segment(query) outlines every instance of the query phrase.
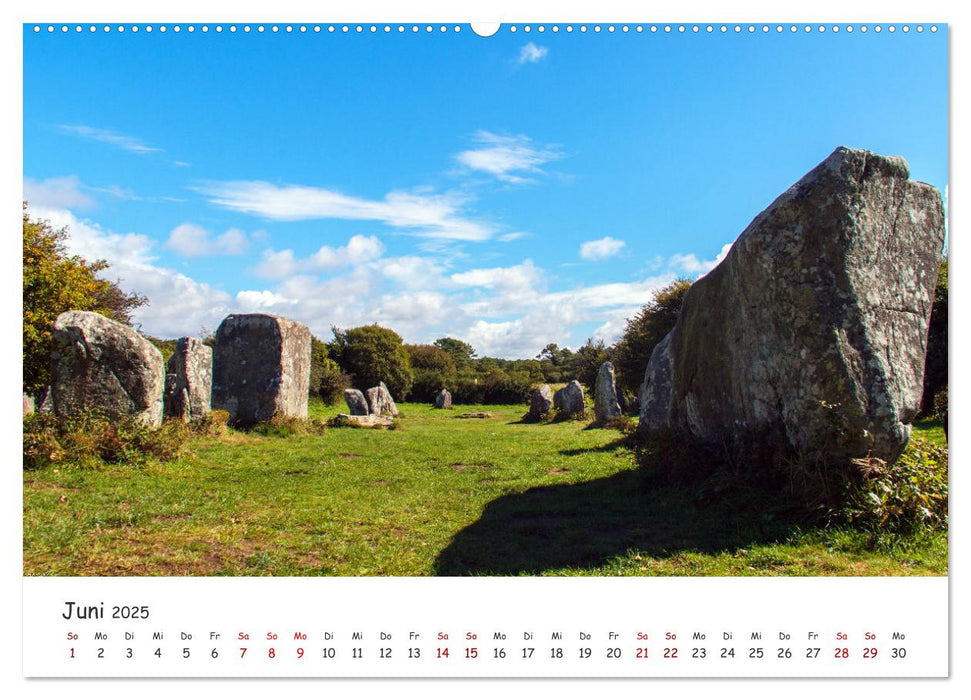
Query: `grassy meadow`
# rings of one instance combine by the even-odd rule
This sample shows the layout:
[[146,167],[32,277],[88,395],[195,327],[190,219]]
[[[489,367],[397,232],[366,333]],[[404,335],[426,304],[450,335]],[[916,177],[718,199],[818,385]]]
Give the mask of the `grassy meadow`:
[[[676,488],[649,483],[636,468],[622,432],[577,421],[532,424],[520,422],[525,406],[460,406],[444,412],[419,404],[400,404],[402,415],[394,430],[330,428],[322,435],[275,437],[232,431],[217,437],[192,436],[182,456],[172,462],[91,467],[57,465],[24,471],[24,575],[196,575],[350,576],[511,575],[867,575],[947,575],[947,532],[925,530],[909,535],[876,534],[860,530],[800,526],[766,508],[738,508],[735,502],[699,505]],[[944,440],[938,423],[915,426],[915,435],[937,441]],[[327,419],[342,410],[312,403],[311,417]],[[490,412],[490,418],[461,418],[461,413]]]

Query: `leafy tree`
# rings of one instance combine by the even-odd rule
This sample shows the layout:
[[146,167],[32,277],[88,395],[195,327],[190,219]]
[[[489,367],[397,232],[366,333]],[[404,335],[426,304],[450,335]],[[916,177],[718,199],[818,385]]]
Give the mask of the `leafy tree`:
[[613,358],[618,384],[624,391],[637,392],[654,348],[675,325],[682,305],[685,294],[692,284],[687,279],[678,279],[659,290],[652,301],[646,305],[633,317],[628,319],[623,335],[614,347]]
[[400,401],[408,393],[412,385],[414,377],[409,354],[402,343],[402,339],[395,331],[374,324],[345,330],[333,327],[334,339],[328,348],[331,356],[345,372],[351,375],[354,387],[364,390],[384,381],[392,395]]
[[610,360],[611,353],[602,339],[595,340],[590,338],[575,352],[570,360],[569,367],[571,376],[569,380],[575,378],[592,391],[595,385],[597,375],[603,362]]
[[934,411],[934,399],[940,392],[948,390],[948,260],[945,256],[941,261],[930,320],[924,374],[923,392],[921,410],[923,414]]
[[328,357],[328,346],[316,336],[311,336],[310,394],[321,398],[325,403],[332,405],[338,402],[343,396],[343,391],[350,386],[350,378],[343,372],[338,364]]
[[463,369],[471,365],[476,356],[476,352],[470,344],[460,340],[448,337],[444,337],[436,340],[433,344],[448,353],[452,358],[455,364],[458,369]]
[[404,345],[409,354],[414,374],[414,380],[411,391],[410,398],[418,400],[431,401],[439,390],[443,388],[453,389],[457,374],[457,367],[452,355],[437,345],[429,344],[413,345]]
[[130,324],[132,311],[148,303],[147,297],[124,292],[118,284],[98,277],[98,273],[108,268],[108,263],[104,260],[89,262],[77,255],[69,256],[65,247],[69,234],[67,228],[54,229],[47,220],[30,220],[25,203],[23,214],[23,390],[32,394],[49,383],[53,324],[59,314],[69,310],[95,311],[120,322]]

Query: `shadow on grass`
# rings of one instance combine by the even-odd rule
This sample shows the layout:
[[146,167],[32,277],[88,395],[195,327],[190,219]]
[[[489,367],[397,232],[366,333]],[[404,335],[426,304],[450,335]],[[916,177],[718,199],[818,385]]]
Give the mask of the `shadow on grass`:
[[566,456],[576,456],[593,453],[604,453],[613,452],[618,449],[630,447],[630,439],[626,436],[621,436],[611,442],[592,447],[558,450],[559,454]]
[[755,507],[741,512],[727,505],[716,507],[695,505],[675,488],[650,484],[639,470],[628,470],[612,476],[578,484],[538,487],[519,494],[500,497],[487,505],[478,521],[459,531],[436,559],[436,575],[502,575],[533,574],[564,568],[599,566],[634,549],[660,559],[681,552],[716,553],[758,543],[778,542],[794,531],[795,524],[778,521]]

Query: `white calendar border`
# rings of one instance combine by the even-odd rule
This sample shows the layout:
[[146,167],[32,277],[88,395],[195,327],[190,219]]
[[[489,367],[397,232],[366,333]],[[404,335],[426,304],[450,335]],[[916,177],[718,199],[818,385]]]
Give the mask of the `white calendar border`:
[[[12,231],[19,204],[22,177],[21,106],[21,22],[51,20],[156,22],[168,19],[183,21],[245,20],[302,21],[513,21],[517,22],[586,21],[724,21],[851,22],[896,21],[951,22],[951,125],[968,122],[967,92],[959,89],[962,78],[966,84],[969,24],[961,24],[956,2],[927,1],[917,4],[895,0],[851,5],[840,0],[820,0],[795,8],[765,1],[724,2],[702,1],[683,6],[634,7],[622,0],[531,2],[523,0],[496,0],[471,6],[439,0],[418,0],[404,4],[387,0],[323,5],[312,8],[296,0],[276,0],[271,4],[242,0],[233,4],[178,0],[152,6],[120,1],[41,0],[5,7],[2,38],[4,94],[14,99],[4,112],[5,164],[1,192],[6,194],[7,231]],[[388,692],[395,681],[330,681],[324,686],[310,686],[304,681],[219,681],[199,681],[147,683],[137,681],[27,682],[21,677],[19,616],[10,609],[0,649],[6,684],[18,694],[39,698],[67,696],[77,689],[111,696],[134,692],[143,698],[168,697],[174,692],[232,693],[238,697],[257,697],[278,691],[360,693],[363,682],[369,690]],[[886,697],[909,697],[924,690],[947,695],[955,694],[957,679],[970,675],[959,660],[968,658],[966,603],[953,595],[953,576],[963,580],[967,549],[958,550],[968,533],[959,506],[968,499],[957,492],[963,478],[960,467],[952,470],[951,545],[950,587],[952,678],[950,682],[888,681],[823,681],[794,683],[785,681],[731,681],[732,691],[761,696],[815,697],[836,691],[877,692]],[[491,697],[511,690],[553,692],[571,697],[585,697],[604,690],[645,692],[698,690],[709,694],[717,681],[653,681],[646,687],[635,681],[546,680],[541,682],[521,681],[465,682],[464,681],[404,681],[404,688],[431,696]],[[5,536],[1,539],[4,590],[16,597],[22,573],[22,489],[18,457],[10,451],[5,495]],[[8,342],[0,350],[4,368],[2,418],[7,445],[17,445],[14,371],[19,361],[14,344]],[[7,338],[16,337],[18,264],[11,235],[4,242],[12,248],[3,255],[6,274],[0,275]],[[955,174],[968,172],[961,157],[968,154],[964,132],[951,126],[950,250],[960,266],[963,261],[960,239],[956,248],[952,239],[961,215],[960,205],[954,208]],[[968,372],[958,363],[951,367],[951,380],[959,389],[951,392],[958,451],[950,444],[952,463],[963,463]],[[957,275],[950,282],[960,310],[969,302],[964,279]],[[951,348],[967,347],[965,328],[951,321]]]

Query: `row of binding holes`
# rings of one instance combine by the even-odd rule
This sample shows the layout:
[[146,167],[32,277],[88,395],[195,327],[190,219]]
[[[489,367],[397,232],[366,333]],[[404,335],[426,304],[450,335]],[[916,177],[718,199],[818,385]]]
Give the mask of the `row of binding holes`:
[[[544,25],[511,25],[506,28],[510,33],[523,32],[586,32],[657,33],[765,33],[830,32],[834,33],[859,31],[865,33],[871,30],[869,25],[830,25],[792,25],[590,25],[552,25],[548,27]],[[241,32],[302,33],[379,33],[462,32],[461,26],[431,25],[268,25],[228,25],[202,26],[188,25],[183,28],[188,33],[200,32],[231,33]],[[179,33],[183,31],[182,25],[137,26],[116,25],[90,26],[46,25],[47,33],[76,31],[132,33],[157,31],[163,33],[170,31]],[[900,25],[899,30],[908,34],[912,29],[911,25]],[[880,33],[884,30],[884,26],[872,25],[872,32]],[[888,25],[885,30],[894,34],[899,28],[895,25]],[[920,34],[925,31],[924,25],[916,25],[912,28]],[[34,24],[33,30],[36,34],[46,28]],[[928,31],[937,32],[939,27],[931,25]]]

